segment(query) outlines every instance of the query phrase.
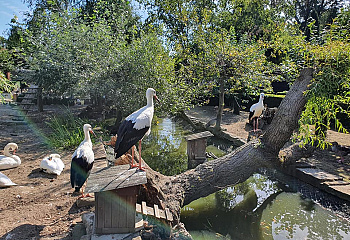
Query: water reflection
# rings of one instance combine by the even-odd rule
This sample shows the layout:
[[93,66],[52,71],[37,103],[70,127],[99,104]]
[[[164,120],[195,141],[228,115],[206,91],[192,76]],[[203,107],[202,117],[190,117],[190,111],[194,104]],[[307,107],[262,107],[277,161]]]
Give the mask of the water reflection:
[[[205,198],[199,199],[184,207],[181,214],[181,219],[189,230],[194,239],[215,239],[219,238],[232,239],[255,239],[259,240],[266,239],[350,239],[350,226],[349,222],[322,208],[309,199],[305,199],[298,193],[284,192],[278,187],[278,183],[258,185],[255,185],[256,182],[268,180],[262,175],[252,177],[245,182],[234,187],[220,191]],[[273,189],[268,189],[269,184]],[[260,192],[255,190],[260,188]],[[265,194],[261,194],[266,190]],[[213,234],[206,234],[209,232]]]
[[350,239],[350,224],[346,220],[342,219],[321,207],[308,199],[304,199],[300,194],[283,192],[279,195],[274,200],[262,213],[260,222],[263,239],[322,239],[326,240],[331,239]]
[[174,175],[187,170],[187,161],[186,148],[187,144],[184,136],[192,133],[192,129],[183,127],[180,122],[172,120],[171,118],[155,119],[154,122],[156,123],[152,125],[152,130],[149,136],[142,141],[142,150],[143,157],[151,168],[162,173],[166,175]]
[[[317,191],[311,191],[303,185],[293,184],[288,180],[289,187],[270,177],[266,177],[266,175],[256,174],[243,183],[224,189],[206,197],[194,201],[182,209],[181,218],[194,239],[242,239],[246,240],[295,239],[350,239],[350,223],[342,218],[323,208],[310,199],[311,198],[319,202],[328,201],[327,208],[329,204],[336,206],[336,200],[328,200],[326,196]],[[169,175],[177,174],[187,169],[186,143],[184,136],[193,133],[193,129],[169,118],[159,119],[157,124],[152,125],[152,133],[143,142],[143,157],[152,168],[164,174]],[[207,151],[212,152],[219,157],[230,151],[234,148],[231,144],[212,137],[208,139]]]

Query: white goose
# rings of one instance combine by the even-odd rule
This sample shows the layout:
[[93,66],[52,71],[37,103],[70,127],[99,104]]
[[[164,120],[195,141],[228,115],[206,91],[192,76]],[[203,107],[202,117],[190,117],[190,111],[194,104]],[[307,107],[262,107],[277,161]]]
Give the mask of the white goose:
[[[15,143],[9,143],[5,146],[4,151],[4,155],[0,155],[0,170],[1,170],[18,167],[21,163],[21,161],[19,157],[15,155],[14,155],[17,149],[18,149],[18,145]],[[13,154],[10,153],[10,151],[13,151]]]
[[18,184],[13,183],[6,175],[0,172],[0,187],[5,187],[14,186]]
[[50,155],[46,157],[41,161],[40,168],[41,168],[46,172],[50,174],[53,174],[60,175],[63,170],[65,166],[61,159],[59,154],[50,154]]

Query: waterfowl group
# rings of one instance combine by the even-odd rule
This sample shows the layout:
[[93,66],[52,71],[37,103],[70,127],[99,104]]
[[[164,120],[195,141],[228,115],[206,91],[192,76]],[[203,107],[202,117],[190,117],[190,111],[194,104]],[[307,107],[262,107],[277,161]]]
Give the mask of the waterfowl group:
[[[131,147],[137,143],[139,143],[138,149],[139,153],[140,161],[138,165],[134,164],[134,151],[132,147],[132,162],[131,167],[137,167],[142,170],[144,170],[141,161],[141,141],[145,136],[149,135],[154,112],[154,104],[153,99],[158,100],[156,92],[153,88],[148,88],[146,94],[147,104],[143,107],[129,115],[121,124],[118,130],[117,137],[114,148],[115,155],[116,159],[126,153]],[[70,180],[72,188],[74,188],[76,192],[80,192],[90,173],[94,163],[94,153],[92,149],[92,144],[90,136],[90,132],[95,135],[90,124],[83,125],[84,139],[73,153],[72,158],[70,172]],[[15,155],[18,145],[15,143],[8,143],[4,149],[4,155],[0,155],[0,170],[17,167],[22,163],[19,157]],[[40,168],[47,173],[59,175],[61,174],[65,166],[59,154],[51,154],[43,158],[40,164]],[[11,186],[16,185],[7,176],[0,172],[0,186]],[[84,191],[82,190],[81,197],[84,197]]]

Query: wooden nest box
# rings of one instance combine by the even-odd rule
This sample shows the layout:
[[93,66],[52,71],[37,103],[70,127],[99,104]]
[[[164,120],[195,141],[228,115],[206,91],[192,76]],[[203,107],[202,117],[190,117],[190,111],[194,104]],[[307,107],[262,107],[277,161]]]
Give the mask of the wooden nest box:
[[147,183],[146,172],[133,168],[131,170],[129,165],[119,165],[99,170],[90,174],[85,191],[87,193],[95,192],[95,234],[102,234],[131,233],[136,231],[140,223],[136,223],[136,200],[140,185]]
[[204,131],[206,132],[202,132],[194,134],[189,135],[185,137],[187,144],[188,165],[188,169],[190,169],[194,168],[205,161],[206,159],[206,154],[207,138],[215,135],[208,131]]

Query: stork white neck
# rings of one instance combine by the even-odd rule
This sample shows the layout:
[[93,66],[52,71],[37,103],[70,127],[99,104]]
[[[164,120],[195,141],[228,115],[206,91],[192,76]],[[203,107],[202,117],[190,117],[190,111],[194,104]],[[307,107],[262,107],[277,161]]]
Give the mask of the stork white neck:
[[91,142],[91,140],[89,132],[91,129],[91,125],[87,124],[86,123],[83,127],[84,135],[84,141],[92,143]]
[[86,141],[91,142],[90,133],[89,135],[89,130],[84,130],[84,137],[85,135],[84,141]]
[[263,103],[264,95],[265,94],[260,94],[259,103],[260,104],[262,104]]

